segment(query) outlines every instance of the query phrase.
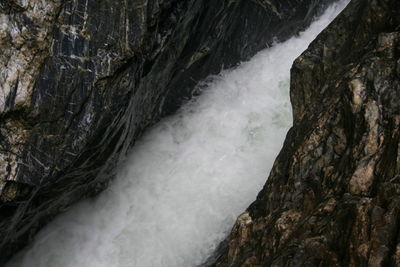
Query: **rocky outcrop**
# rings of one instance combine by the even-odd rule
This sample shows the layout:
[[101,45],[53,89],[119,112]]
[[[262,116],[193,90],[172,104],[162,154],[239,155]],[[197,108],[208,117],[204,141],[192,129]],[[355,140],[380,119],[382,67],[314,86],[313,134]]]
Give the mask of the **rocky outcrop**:
[[330,0],[240,0],[236,1],[226,0],[47,0],[40,1],[3,0],[0,4],[0,241],[0,263],[31,239],[34,233],[55,215],[80,198],[96,194],[105,186],[112,176],[115,165],[142,132],[163,115],[171,113],[178,108],[183,101],[192,95],[197,82],[210,74],[217,73],[222,67],[231,67],[241,60],[246,59],[270,43],[274,36],[284,39],[304,27],[323,4]]
[[215,266],[400,266],[400,83],[400,2],[396,0],[353,0],[344,11],[311,45],[295,62],[292,68],[291,99],[293,106],[294,124],[288,134],[283,148],[276,161],[265,186],[255,201],[237,221]]

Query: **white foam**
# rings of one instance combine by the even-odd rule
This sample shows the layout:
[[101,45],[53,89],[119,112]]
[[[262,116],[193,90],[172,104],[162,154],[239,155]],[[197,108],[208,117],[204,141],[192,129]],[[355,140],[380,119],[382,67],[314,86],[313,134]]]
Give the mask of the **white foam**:
[[143,137],[119,172],[118,179],[96,199],[83,201],[66,213],[58,217],[37,235],[33,244],[16,256],[8,266],[73,267],[111,267],[115,266],[154,267],[182,267],[195,266],[203,262],[229,231],[238,215],[253,201],[263,185],[274,160],[281,147],[287,131],[291,124],[291,109],[289,101],[289,73],[292,63],[316,36],[345,6],[347,0],[332,6],[307,30],[298,36],[259,53],[250,61],[233,70],[226,71],[214,78],[202,95],[186,105],[175,115],[163,120]]

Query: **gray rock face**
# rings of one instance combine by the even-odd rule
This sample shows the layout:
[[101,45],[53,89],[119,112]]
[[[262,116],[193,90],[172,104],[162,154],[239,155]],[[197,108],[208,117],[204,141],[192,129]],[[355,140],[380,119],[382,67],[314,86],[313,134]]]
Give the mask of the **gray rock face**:
[[400,2],[396,0],[353,0],[347,8],[311,45],[295,62],[292,69],[291,91],[294,119],[294,126],[289,132],[283,148],[275,163],[268,181],[256,200],[238,220],[215,266],[400,266],[400,153],[399,146],[400,128]]
[[270,43],[274,36],[284,39],[304,27],[323,4],[330,0],[237,0],[64,0],[27,1],[23,0],[1,0],[0,5],[0,243],[0,263],[31,239],[34,233],[55,215],[66,209],[71,203],[100,191],[112,177],[115,165],[145,129],[164,115],[175,111],[184,100],[191,96],[197,82],[210,74],[217,73],[221,68],[233,66],[239,61],[247,58]]

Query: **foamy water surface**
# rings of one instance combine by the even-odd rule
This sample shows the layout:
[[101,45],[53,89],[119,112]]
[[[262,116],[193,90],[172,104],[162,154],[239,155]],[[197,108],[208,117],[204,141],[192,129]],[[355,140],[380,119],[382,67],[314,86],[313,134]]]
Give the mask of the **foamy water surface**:
[[281,147],[287,132],[292,123],[289,90],[290,69],[293,62],[317,35],[348,4],[346,0],[333,5],[304,32],[298,36],[258,53],[251,61],[241,64],[237,69],[225,71],[213,78],[201,95],[186,105],[174,116],[164,119],[139,141],[120,170],[117,178],[110,187],[97,198],[80,202],[69,211],[59,216],[39,233],[32,244],[13,258],[7,266],[68,267],[187,267],[200,265],[226,236],[238,216],[253,201],[265,182],[271,167]]

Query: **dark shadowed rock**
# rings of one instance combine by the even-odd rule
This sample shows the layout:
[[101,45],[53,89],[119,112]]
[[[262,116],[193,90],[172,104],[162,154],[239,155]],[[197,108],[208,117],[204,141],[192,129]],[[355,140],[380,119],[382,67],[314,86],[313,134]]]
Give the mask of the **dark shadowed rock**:
[[328,0],[93,0],[48,0],[44,1],[0,0],[0,246],[0,263],[31,239],[34,233],[56,214],[62,212],[73,202],[101,191],[113,175],[115,165],[145,129],[164,115],[174,112],[184,100],[190,98],[198,81],[227,67],[233,66],[271,43],[274,36],[284,39],[306,26],[314,15]]
[[400,266],[400,149],[400,4],[399,0],[353,0],[345,10],[311,45],[295,62],[292,69],[291,96],[293,107],[294,125],[288,134],[283,148],[275,163],[267,182],[257,199],[237,221],[214,266]]

